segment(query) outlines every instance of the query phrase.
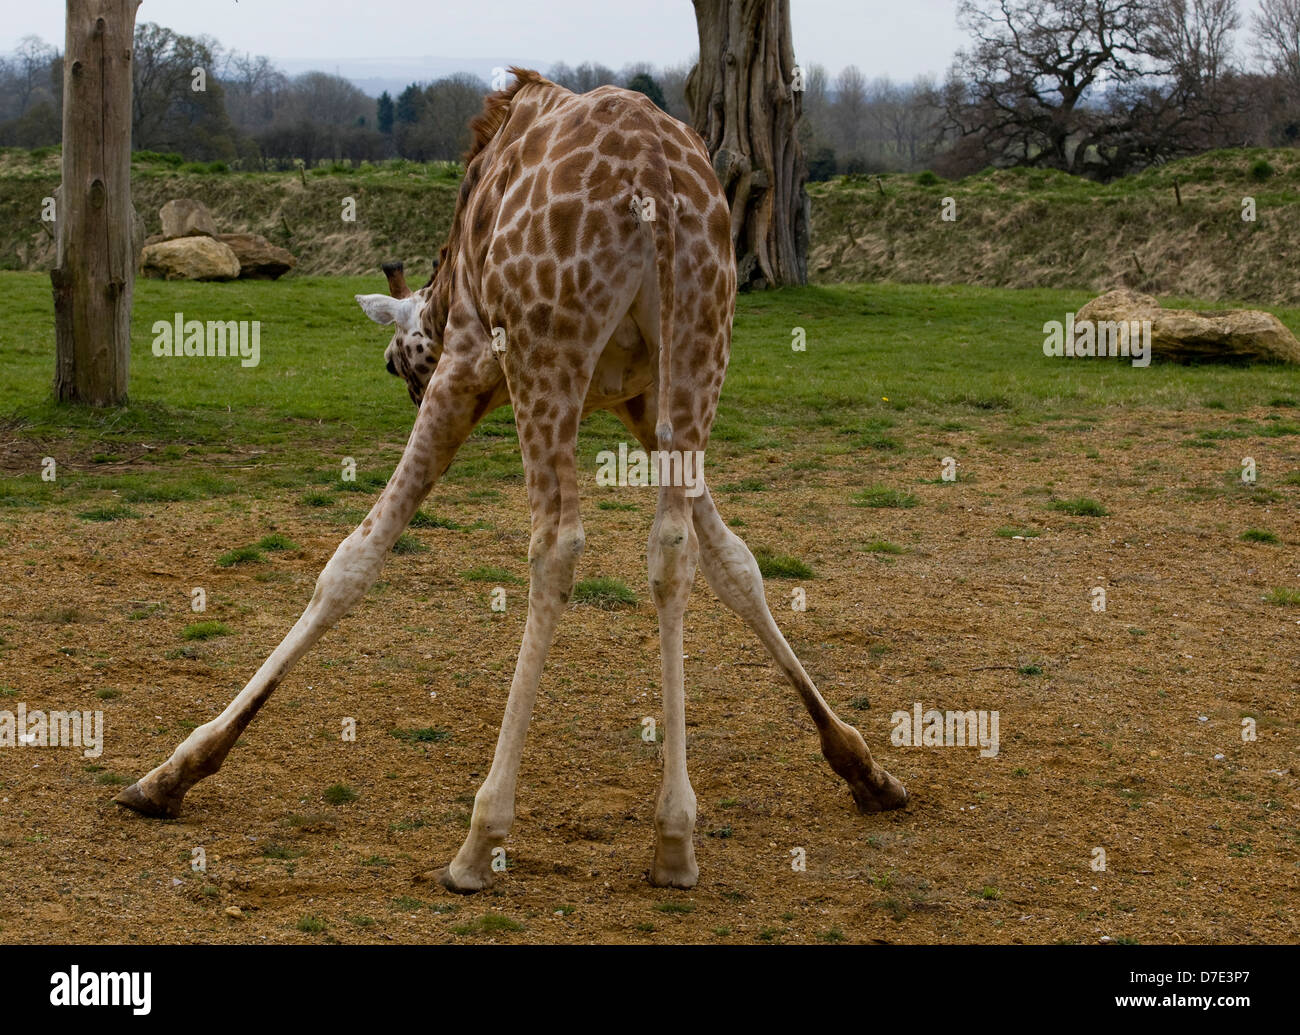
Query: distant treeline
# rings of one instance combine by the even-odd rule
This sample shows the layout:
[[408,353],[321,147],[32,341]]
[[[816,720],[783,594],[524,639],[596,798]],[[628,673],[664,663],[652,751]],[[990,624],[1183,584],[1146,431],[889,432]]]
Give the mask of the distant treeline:
[[[133,112],[133,148],[181,156],[188,161],[223,163],[233,169],[283,169],[302,161],[308,167],[344,160],[355,162],[402,158],[419,161],[459,160],[468,146],[468,122],[480,109],[489,84],[467,73],[409,85],[395,96],[370,97],[345,78],[320,71],[287,76],[267,57],[225,50],[214,38],[184,36],[157,24],[143,23],[136,29]],[[806,69],[804,139],[814,179],[845,173],[924,167],[933,157],[933,128],[918,99],[936,94],[933,81],[898,86],[887,78],[869,80],[854,66],[833,79],[822,66]],[[62,56],[39,38],[27,37],[13,53],[0,59],[0,146],[34,148],[58,144],[61,138]],[[665,68],[639,63],[617,71],[597,63],[559,64],[542,71],[553,81],[581,93],[611,83],[642,92],[675,117],[690,122],[684,87],[693,62]]]
[[[1300,145],[1300,0],[1263,0],[1249,23],[1247,55],[1238,48],[1239,0],[960,0],[957,13],[972,42],[956,55],[943,83],[923,76],[908,84],[867,76],[852,64],[834,76],[816,63],[802,69],[804,118],[799,129],[813,180],[849,174],[929,169],[957,178],[990,166],[1043,166],[1106,180],[1179,157],[1225,147]],[[319,71],[288,77],[267,57],[225,50],[215,39],[182,35],[148,22],[135,31],[133,147],[244,170],[401,158],[423,162],[458,160],[468,146],[468,124],[489,86],[469,73],[409,85],[396,96],[370,97],[345,78]],[[0,145],[33,148],[59,143],[63,60],[54,48],[30,36],[0,64]],[[686,89],[691,63],[661,68],[641,63],[616,71],[598,63],[545,70],[552,80],[581,93],[610,83],[641,91],[674,116],[689,122]]]

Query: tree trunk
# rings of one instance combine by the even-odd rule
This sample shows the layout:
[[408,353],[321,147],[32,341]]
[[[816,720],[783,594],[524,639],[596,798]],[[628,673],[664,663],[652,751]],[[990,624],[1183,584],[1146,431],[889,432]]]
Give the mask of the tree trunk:
[[806,192],[807,168],[796,131],[802,110],[802,91],[796,87],[789,0],[695,0],[701,57],[687,79],[686,96],[694,126],[706,143],[730,205],[739,281],[741,289],[806,283],[810,208]]
[[61,402],[101,406],[120,405],[126,402],[130,345],[130,316],[138,243],[135,216],[130,197],[132,54],[135,14],[140,0],[67,0],[67,13],[62,134],[62,182],[55,196],[57,255],[51,274],[55,312],[56,347],[55,396]]

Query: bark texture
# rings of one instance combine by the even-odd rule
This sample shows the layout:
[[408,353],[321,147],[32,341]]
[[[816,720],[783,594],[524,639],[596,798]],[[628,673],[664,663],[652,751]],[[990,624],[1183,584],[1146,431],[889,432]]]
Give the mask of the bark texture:
[[61,402],[101,406],[122,405],[127,399],[131,309],[139,230],[130,198],[132,55],[135,14],[140,0],[67,0],[62,137],[62,183],[55,195],[56,261],[51,273],[55,313],[56,343],[55,397]]
[[740,285],[741,289],[806,283],[809,230],[809,200],[806,192],[807,166],[796,132],[802,111],[802,92],[797,87],[789,0],[694,0],[699,37],[700,60],[688,77],[686,95],[694,127],[704,139],[729,202]]

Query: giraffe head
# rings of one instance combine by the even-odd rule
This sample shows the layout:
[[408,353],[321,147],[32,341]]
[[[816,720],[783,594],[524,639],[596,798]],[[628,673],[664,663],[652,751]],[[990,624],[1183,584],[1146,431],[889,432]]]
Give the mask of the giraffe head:
[[386,367],[389,373],[404,378],[411,399],[418,407],[442,350],[441,341],[435,340],[425,326],[422,317],[425,302],[424,289],[419,293],[412,293],[406,285],[402,262],[384,264],[383,269],[388,280],[390,294],[355,295],[356,300],[366,314],[378,324],[394,326],[394,334],[385,351]]

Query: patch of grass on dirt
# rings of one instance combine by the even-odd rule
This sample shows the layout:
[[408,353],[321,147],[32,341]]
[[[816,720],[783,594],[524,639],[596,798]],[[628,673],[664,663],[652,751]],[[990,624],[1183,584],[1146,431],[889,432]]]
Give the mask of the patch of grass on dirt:
[[432,727],[424,727],[422,728],[394,729],[390,731],[390,735],[397,739],[411,743],[437,743],[448,739],[453,735],[448,730]]
[[754,550],[754,556],[763,578],[814,578],[813,569],[805,562],[793,556],[774,553],[764,548]]
[[198,640],[202,641],[221,636],[231,635],[231,631],[225,623],[218,620],[207,620],[188,625],[181,631],[181,638],[188,641]]
[[1077,517],[1103,517],[1109,515],[1109,511],[1098,501],[1089,497],[1080,497],[1067,499],[1055,500],[1048,505],[1053,509]]
[[337,783],[327,787],[322,796],[328,804],[338,806],[349,804],[359,799],[359,793],[349,785],[342,783]]
[[1267,530],[1256,528],[1248,528],[1239,537],[1241,541],[1269,544],[1279,544],[1281,541],[1277,535]]
[[301,547],[282,533],[272,533],[262,538],[255,544],[256,548],[270,552],[299,551]]
[[1282,587],[1278,587],[1271,590],[1264,598],[1268,603],[1278,606],[1300,606],[1300,590]]
[[571,602],[609,610],[624,606],[636,606],[637,596],[624,581],[613,577],[601,576],[578,581],[574,588]]
[[407,532],[403,532],[399,535],[392,548],[391,552],[398,555],[407,555],[425,552],[429,551],[430,547],[423,543],[416,537]]
[[1027,539],[1039,537],[1041,534],[1040,530],[1027,527],[1006,526],[1002,526],[997,529],[995,534],[999,537],[1003,538],[1012,539],[1019,537]]
[[409,523],[410,528],[434,528],[458,531],[463,530],[463,526],[454,520],[434,515],[421,509],[416,512]]
[[80,511],[77,515],[83,520],[97,522],[109,522],[142,517],[138,512],[122,504],[111,504],[93,507]]
[[481,582],[488,582],[502,584],[522,584],[525,580],[500,567],[490,566],[476,566],[463,573],[462,577],[468,581]]
[[920,501],[914,494],[883,486],[872,486],[857,492],[852,498],[852,502],[856,506],[880,509],[909,509],[918,506]]
[[220,555],[216,562],[219,567],[232,567],[238,565],[263,562],[265,558],[262,552],[257,546],[250,545],[232,549]]
[[885,540],[873,540],[867,544],[863,549],[869,553],[896,555],[901,555],[907,552],[906,548]]

